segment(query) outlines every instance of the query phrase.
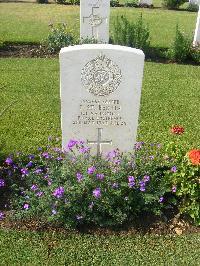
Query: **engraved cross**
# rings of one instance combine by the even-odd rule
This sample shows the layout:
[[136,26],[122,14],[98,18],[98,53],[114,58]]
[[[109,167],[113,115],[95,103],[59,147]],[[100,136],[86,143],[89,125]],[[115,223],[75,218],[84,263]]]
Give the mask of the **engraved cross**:
[[101,145],[103,144],[107,144],[112,145],[112,140],[102,140],[102,133],[103,129],[101,128],[97,128],[98,132],[98,135],[97,140],[93,141],[91,141],[87,140],[87,144],[96,144],[97,146],[97,156],[100,156],[101,152]]
[[100,14],[95,14],[95,9],[99,9],[99,7],[92,7],[92,12],[89,17],[83,17],[83,24],[87,18],[89,24],[91,25],[92,29],[92,36],[95,37],[94,34],[94,28],[98,26],[105,20],[107,20],[106,16],[105,18],[104,18],[99,15]]

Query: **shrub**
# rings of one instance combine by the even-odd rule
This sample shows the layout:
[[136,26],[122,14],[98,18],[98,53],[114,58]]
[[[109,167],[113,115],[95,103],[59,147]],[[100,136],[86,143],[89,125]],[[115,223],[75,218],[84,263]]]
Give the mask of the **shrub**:
[[119,7],[120,6],[119,1],[120,0],[111,0],[110,2],[110,6],[113,7]]
[[48,36],[46,40],[45,39],[45,44],[48,50],[53,53],[58,51],[63,47],[75,44],[76,41],[74,36],[72,30],[67,27],[65,23],[59,23],[55,26],[51,24],[50,27],[51,27],[51,31]]
[[172,60],[179,62],[183,62],[187,60],[190,57],[192,40],[182,32],[179,29],[177,24],[175,38],[173,43],[172,43],[171,47],[167,53],[167,56]]
[[[51,222],[69,227],[75,227],[81,224],[94,224],[100,226],[115,226],[133,221],[137,215],[141,215],[145,212],[156,215],[162,215],[167,209],[172,213],[178,209],[180,213],[188,215],[198,224],[200,224],[199,208],[200,170],[200,150],[196,149],[188,152],[184,150],[184,145],[171,143],[165,147],[159,144],[148,144],[141,142],[136,143],[133,152],[125,154],[120,153],[117,149],[109,152],[105,157],[90,156],[90,150],[81,140],[70,140],[64,152],[54,144],[46,149],[40,149],[37,155],[29,155],[17,154],[17,158],[8,157],[0,170],[0,189],[4,191],[4,195],[7,196],[6,189],[12,194],[11,206],[16,218],[33,219]],[[184,132],[181,126],[174,126],[171,132],[179,139]]]
[[187,1],[185,0],[163,0],[162,4],[163,6],[164,7],[168,9],[178,9],[180,6],[181,5],[185,3]]
[[67,0],[56,0],[54,1],[58,4],[66,4],[67,2]]
[[69,0],[69,4],[74,5],[80,5],[80,0]]
[[199,8],[199,5],[194,3],[189,3],[188,7],[187,8],[188,11],[194,12],[198,12]]
[[48,0],[36,0],[37,3],[43,4],[47,4],[48,2]]
[[124,4],[125,7],[137,7],[138,5],[138,1],[134,0],[126,0]]
[[190,53],[191,58],[195,63],[200,64],[200,46],[196,46],[198,47],[192,47]]
[[111,37],[111,41],[112,43],[121,45],[128,46],[140,49],[143,49],[145,52],[149,47],[150,42],[149,39],[149,30],[147,26],[143,23],[142,14],[136,22],[131,22],[124,16],[117,17],[114,22],[114,27],[113,32]]

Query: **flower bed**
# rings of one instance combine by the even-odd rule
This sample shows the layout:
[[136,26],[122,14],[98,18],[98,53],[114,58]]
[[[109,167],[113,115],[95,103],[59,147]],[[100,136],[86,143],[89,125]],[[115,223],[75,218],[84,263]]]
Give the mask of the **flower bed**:
[[[132,152],[125,154],[116,149],[101,157],[92,156],[89,149],[82,140],[70,140],[64,152],[56,146],[56,140],[51,140],[51,145],[44,149],[39,149],[37,154],[24,155],[20,153],[7,158],[0,169],[0,191],[3,195],[3,205],[11,210],[15,219],[34,219],[58,224],[72,229],[80,225],[117,226],[132,222],[137,217],[145,213],[161,216],[167,212],[184,214],[192,219],[195,224],[200,224],[199,210],[200,162],[200,150],[185,151],[182,145],[171,143],[165,146],[158,144],[148,144],[141,142],[136,143]],[[175,135],[183,135],[184,129],[176,125],[171,131]],[[5,215],[2,207],[0,219],[4,219]]]

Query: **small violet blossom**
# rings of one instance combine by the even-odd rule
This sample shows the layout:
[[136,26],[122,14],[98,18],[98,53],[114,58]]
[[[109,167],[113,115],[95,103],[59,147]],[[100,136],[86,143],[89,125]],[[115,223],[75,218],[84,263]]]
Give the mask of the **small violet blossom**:
[[37,168],[35,171],[36,174],[38,174],[42,173],[42,169],[41,168]]
[[29,204],[27,203],[26,202],[23,206],[23,208],[27,210],[28,208],[29,210]]
[[22,176],[25,176],[29,174],[29,172],[27,168],[22,168],[21,171]]
[[52,209],[52,215],[56,215],[57,213],[58,212],[54,209]]
[[119,184],[117,183],[113,183],[112,186],[113,189],[117,189],[119,186]]
[[12,165],[13,164],[13,160],[9,157],[5,160],[5,163],[8,165]]
[[72,149],[77,143],[78,145],[78,141],[76,140],[71,139],[71,141],[70,139],[67,145],[67,148],[70,149]]
[[101,196],[101,189],[99,188],[97,188],[93,190],[93,196],[96,198],[100,198]]
[[54,190],[53,195],[57,198],[61,198],[63,196],[64,192],[64,187],[58,187],[58,188]]
[[44,193],[41,191],[40,191],[36,193],[37,198],[38,197],[42,197]]
[[34,184],[31,186],[31,190],[36,191],[38,188],[38,186]]
[[135,177],[131,176],[128,176],[128,184],[129,188],[133,188],[135,185]]
[[3,187],[5,187],[5,180],[4,179],[0,179],[0,188]]
[[98,174],[96,175],[97,179],[102,180],[104,179],[104,174]]
[[91,202],[89,205],[89,209],[92,209],[94,205],[94,202]]
[[0,220],[3,220],[5,217],[4,213],[0,211]]
[[89,147],[83,147],[79,149],[79,152],[83,154],[87,153],[91,150],[90,149]]
[[87,173],[89,174],[93,174],[96,170],[97,169],[93,166],[92,166],[88,168]]
[[164,197],[160,197],[159,200],[160,204],[161,203],[164,201]]
[[81,173],[77,173],[76,175],[78,183],[79,182],[81,182],[83,178],[83,175]]
[[175,173],[176,171],[177,173],[177,168],[178,167],[174,166],[171,168],[171,172]]
[[79,215],[76,215],[76,219],[79,220],[83,219],[83,216]]
[[140,191],[144,192],[145,190],[145,182],[144,181],[140,181],[139,183],[140,187]]
[[145,175],[143,179],[144,182],[146,182],[150,181],[150,176]]
[[177,189],[178,188],[174,185],[172,188],[172,192],[175,193]]
[[26,166],[26,168],[31,168],[33,166],[33,162],[31,160]]

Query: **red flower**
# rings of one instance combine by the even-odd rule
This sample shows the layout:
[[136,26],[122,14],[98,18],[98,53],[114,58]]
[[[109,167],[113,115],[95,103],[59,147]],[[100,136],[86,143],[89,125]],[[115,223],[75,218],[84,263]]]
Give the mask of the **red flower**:
[[180,135],[184,133],[184,128],[182,126],[176,125],[171,128],[171,132],[174,134]]
[[195,149],[190,151],[189,150],[188,155],[190,160],[193,165],[200,165],[200,150]]

